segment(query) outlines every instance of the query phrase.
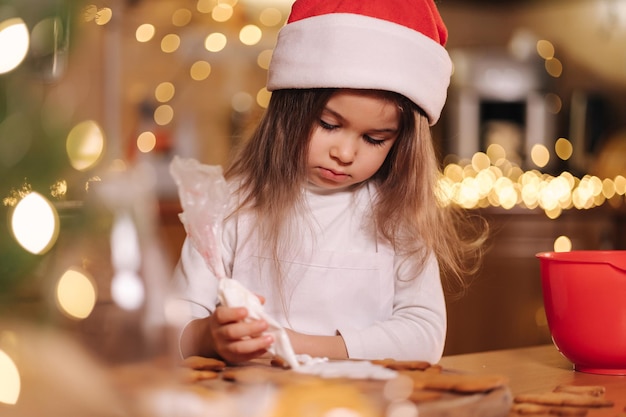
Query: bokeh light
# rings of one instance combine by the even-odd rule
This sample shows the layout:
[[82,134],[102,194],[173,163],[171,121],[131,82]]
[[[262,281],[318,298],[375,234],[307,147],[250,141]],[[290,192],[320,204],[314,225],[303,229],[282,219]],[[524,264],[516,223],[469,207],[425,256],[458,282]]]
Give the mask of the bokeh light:
[[78,268],[70,268],[62,275],[57,283],[56,290],[56,298],[57,304],[61,312],[67,316],[74,319],[86,319],[91,313],[96,303],[96,289],[95,282],[91,276],[85,271]]
[[20,65],[26,56],[29,48],[30,39],[28,29],[24,21],[19,18],[13,18],[0,22],[0,74],[6,73],[13,70]]
[[190,23],[190,22],[192,18],[192,13],[191,11],[187,9],[182,8],[177,10],[172,14],[172,24],[178,27],[182,27],[185,26]]
[[573,152],[573,147],[570,141],[565,138],[559,138],[555,143],[555,152],[560,159],[564,160],[568,160],[572,156]]
[[196,4],[196,8],[198,12],[203,13],[211,13],[213,9],[215,0],[198,0]]
[[143,153],[147,153],[152,151],[156,145],[156,138],[155,134],[149,131],[147,131],[139,134],[137,138],[136,144],[139,151]]
[[211,34],[207,36],[204,43],[205,49],[211,52],[218,52],[225,48],[227,42],[227,38],[224,34],[216,32]]
[[554,251],[557,252],[568,252],[572,250],[572,243],[570,239],[566,236],[560,236],[555,239],[554,246]]
[[209,62],[204,61],[200,60],[193,63],[190,69],[190,76],[193,80],[200,81],[208,78],[211,72],[211,66]]
[[263,108],[267,108],[267,105],[268,107],[271,96],[271,92],[264,87],[265,88],[260,89],[257,94],[256,99],[258,105]]
[[264,26],[271,27],[276,26],[280,24],[283,18],[281,11],[277,9],[272,7],[268,7],[261,12],[259,16],[259,20]]
[[54,207],[47,199],[37,192],[31,192],[18,202],[14,209],[11,218],[11,229],[16,240],[24,249],[34,254],[43,254],[53,246],[58,236],[59,228],[59,219],[57,211]]
[[261,51],[257,57],[257,64],[260,68],[264,69],[268,69],[271,59],[273,51],[271,49],[268,49]]
[[170,82],[161,82],[155,89],[155,97],[159,102],[164,103],[170,101],[174,95],[176,90],[174,85]]
[[155,109],[154,116],[155,123],[161,126],[167,125],[173,120],[174,114],[173,108],[170,106],[165,104],[159,106]]
[[262,31],[258,26],[250,24],[245,26],[240,30],[239,34],[239,38],[242,43],[249,46],[256,45],[261,40],[262,36]]
[[166,53],[172,53],[176,51],[179,47],[181,42],[180,37],[176,34],[167,34],[162,38],[161,45],[161,50]]
[[102,7],[104,8],[99,9],[94,19],[97,25],[105,25],[110,22],[111,18],[112,20],[113,14],[112,9],[111,9],[107,7]]
[[546,40],[539,40],[537,43],[537,52],[542,58],[546,60],[554,58],[555,50],[555,49],[552,43]]
[[136,41],[144,43],[150,41],[154,36],[156,31],[155,27],[151,24],[146,23],[139,26],[135,33]]
[[548,163],[550,158],[550,154],[548,149],[544,145],[536,144],[531,149],[531,158],[534,164],[539,167],[545,167]]
[[553,77],[556,78],[560,77],[562,75],[563,67],[561,61],[556,58],[552,58],[545,61],[545,68],[548,74]]
[[87,120],[76,125],[70,132],[66,141],[66,149],[71,165],[76,169],[80,171],[84,171],[96,165],[102,157],[104,152],[105,142],[104,134],[98,123],[92,120]]
[[245,92],[240,92],[235,94],[232,98],[231,103],[232,108],[237,112],[241,113],[246,112],[250,110],[254,102],[253,97],[249,93]]
[[217,22],[225,22],[229,20],[233,15],[233,8],[231,5],[224,3],[219,3],[211,10],[211,17]]
[[0,403],[11,405],[15,405],[18,401],[21,389],[21,378],[17,367],[11,357],[2,350],[0,350]]

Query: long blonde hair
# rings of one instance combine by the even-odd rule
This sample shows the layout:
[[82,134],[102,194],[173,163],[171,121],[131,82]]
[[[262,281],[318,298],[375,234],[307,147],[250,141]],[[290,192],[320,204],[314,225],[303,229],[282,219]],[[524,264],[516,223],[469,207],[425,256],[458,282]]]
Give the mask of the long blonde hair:
[[[377,183],[378,195],[373,207],[373,216],[379,235],[390,242],[397,252],[412,260],[420,269],[430,252],[436,254],[444,279],[444,286],[449,294],[462,293],[468,285],[469,279],[479,266],[487,231],[486,223],[469,221],[467,213],[454,206],[443,206],[438,198],[436,189],[440,171],[440,164],[434,149],[427,117],[415,104],[403,96],[392,92],[367,90],[396,104],[400,111],[400,127],[397,139],[381,167],[370,180]],[[280,239],[290,212],[300,206],[301,188],[306,179],[306,169],[309,140],[324,107],[336,89],[287,89],[274,92],[266,112],[250,139],[246,142],[225,173],[227,179],[237,179],[240,184],[241,203],[238,210],[253,210],[259,220],[258,229],[262,236],[271,243],[275,256],[281,251]]]

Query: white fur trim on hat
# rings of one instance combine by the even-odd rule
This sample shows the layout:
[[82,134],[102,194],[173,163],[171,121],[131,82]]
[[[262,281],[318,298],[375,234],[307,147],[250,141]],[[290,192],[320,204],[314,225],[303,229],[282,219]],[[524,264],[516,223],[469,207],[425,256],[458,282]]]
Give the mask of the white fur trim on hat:
[[344,88],[388,90],[402,94],[414,102],[427,114],[431,125],[435,124],[439,118],[446,100],[452,67],[449,55],[443,46],[420,32],[392,22],[362,15],[346,13],[336,13],[315,16],[290,23],[281,29],[269,69],[267,86],[270,91],[291,88]]

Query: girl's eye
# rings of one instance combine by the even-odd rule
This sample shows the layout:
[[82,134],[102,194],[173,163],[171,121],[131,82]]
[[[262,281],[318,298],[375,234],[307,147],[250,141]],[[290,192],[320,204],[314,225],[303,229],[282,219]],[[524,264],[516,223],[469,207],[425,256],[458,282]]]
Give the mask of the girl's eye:
[[323,120],[320,119],[319,124],[320,122],[320,125],[323,129],[330,130],[336,129],[338,126],[328,123]]
[[385,142],[385,140],[377,139],[375,139],[367,135],[364,135],[363,138],[366,142],[372,145],[377,146],[382,146]]

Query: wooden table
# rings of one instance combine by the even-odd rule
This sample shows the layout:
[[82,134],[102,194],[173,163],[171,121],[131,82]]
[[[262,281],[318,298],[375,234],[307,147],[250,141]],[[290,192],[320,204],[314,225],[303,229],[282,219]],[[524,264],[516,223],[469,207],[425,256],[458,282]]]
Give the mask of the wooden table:
[[594,409],[589,412],[589,417],[597,417],[606,416],[616,417],[622,413],[626,413],[626,376],[603,375],[582,373],[574,371],[571,363],[559,353],[553,345],[543,345],[541,346],[447,356],[439,362],[445,368],[481,374],[503,374],[510,378],[510,388],[514,396],[523,393],[539,393],[553,390],[558,384],[583,385],[600,385],[606,388],[606,398],[612,400],[616,405],[612,408]]

